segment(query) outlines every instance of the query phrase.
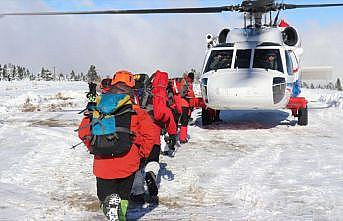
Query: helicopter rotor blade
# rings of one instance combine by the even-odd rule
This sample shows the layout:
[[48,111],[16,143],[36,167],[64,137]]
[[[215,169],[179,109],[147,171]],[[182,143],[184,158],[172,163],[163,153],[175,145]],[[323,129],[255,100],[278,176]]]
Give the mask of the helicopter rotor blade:
[[25,15],[29,16],[46,15],[74,15],[97,14],[104,14],[102,15],[109,14],[160,14],[177,13],[181,14],[185,13],[220,13],[226,11],[233,11],[237,10],[237,6],[221,6],[219,7],[214,7],[192,8],[175,8],[153,9],[144,9],[122,10],[109,10],[87,11],[81,11],[59,12],[24,12],[4,13],[0,13],[0,16],[16,16]]
[[339,4],[304,4],[300,5],[294,4],[280,4],[281,8],[279,9],[290,9],[307,8],[311,8],[328,7],[336,7],[343,6],[343,3]]

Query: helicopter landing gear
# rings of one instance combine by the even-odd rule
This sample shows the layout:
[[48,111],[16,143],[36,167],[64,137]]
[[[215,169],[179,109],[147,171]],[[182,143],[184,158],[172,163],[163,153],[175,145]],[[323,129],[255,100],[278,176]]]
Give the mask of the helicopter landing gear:
[[212,110],[208,108],[202,108],[202,125],[204,126],[212,124],[213,120]]
[[308,111],[307,107],[305,108],[299,108],[298,113],[298,125],[303,126],[309,125],[308,124]]
[[288,105],[287,106],[288,109],[291,109],[292,113],[292,114],[294,117],[298,117],[298,125],[303,126],[309,125],[308,124],[308,115],[307,100],[303,97],[291,97]]
[[216,110],[209,108],[202,108],[202,124],[203,126],[213,124],[211,123],[218,122],[222,122],[222,121],[219,116],[220,112],[220,110]]

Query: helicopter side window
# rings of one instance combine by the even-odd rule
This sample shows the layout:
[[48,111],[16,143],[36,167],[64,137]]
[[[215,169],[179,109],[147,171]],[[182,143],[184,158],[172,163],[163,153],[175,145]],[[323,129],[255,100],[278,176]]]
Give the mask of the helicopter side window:
[[207,63],[205,70],[205,72],[208,72],[212,70],[225,69],[227,69],[231,68],[232,59],[233,55],[233,50],[215,50],[213,51],[212,51]]
[[282,62],[279,50],[277,49],[255,49],[254,59],[253,68],[260,68],[267,69],[276,70],[280,72],[283,72]]
[[285,51],[286,62],[287,70],[288,74],[291,75],[293,74],[293,65],[292,60],[290,56],[290,53],[287,51]]
[[245,50],[237,50],[236,54],[235,67],[236,68],[250,68],[251,49],[247,49]]

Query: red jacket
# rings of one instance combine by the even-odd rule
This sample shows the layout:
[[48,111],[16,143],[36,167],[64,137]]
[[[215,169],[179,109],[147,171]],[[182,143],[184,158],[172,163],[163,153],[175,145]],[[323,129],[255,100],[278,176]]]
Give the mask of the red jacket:
[[[183,81],[178,85],[181,85],[182,87],[186,87],[186,84],[187,85],[185,97],[181,97],[180,93],[181,89],[182,88],[172,90],[176,94],[173,96],[177,112],[178,112],[180,115],[182,111],[182,107],[190,107],[190,105],[188,99],[190,98],[194,98],[195,96],[195,94],[193,90],[193,84],[192,80],[188,77],[185,78],[181,80]],[[176,83],[175,86],[173,87],[176,87]]]
[[[153,121],[152,121],[147,112],[142,109],[137,105],[134,105],[133,108],[137,113],[131,116],[131,126],[130,130],[136,134],[135,139],[131,148],[129,152],[125,156],[121,157],[108,157],[94,156],[93,170],[93,174],[97,177],[104,179],[111,179],[124,178],[129,176],[135,172],[139,169],[140,161],[141,158],[147,158],[152,150],[153,145],[155,141],[153,136],[150,134],[155,130]],[[91,135],[90,131],[90,127],[82,127],[90,122],[89,117],[84,117],[80,125],[79,130],[79,135],[80,139],[84,141],[84,143],[89,150],[90,148],[90,144],[89,140],[82,139]]]
[[160,123],[164,124],[166,128],[169,135],[176,135],[177,133],[177,127],[174,120],[174,117],[171,110],[167,105],[168,100],[167,89],[169,79],[168,78],[168,74],[167,72],[163,72],[158,70],[154,75],[155,75],[154,79],[152,83],[152,88],[153,86],[152,93],[154,94],[153,99],[153,111],[154,119],[159,123]]

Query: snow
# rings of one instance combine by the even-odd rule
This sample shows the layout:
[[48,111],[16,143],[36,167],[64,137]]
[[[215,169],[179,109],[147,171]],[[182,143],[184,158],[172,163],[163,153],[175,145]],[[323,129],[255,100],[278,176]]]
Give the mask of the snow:
[[[174,158],[161,156],[160,187],[160,202],[158,206],[146,205],[142,207],[130,207],[129,219],[152,220],[340,220],[343,214],[343,187],[342,102],[343,92],[315,89],[317,90],[304,90],[303,95],[310,99],[309,125],[304,127],[296,125],[296,121],[287,110],[269,111],[222,111],[221,116],[224,122],[205,127],[200,126],[200,111],[195,111],[192,116],[197,119],[194,126],[189,126],[190,142],[178,148]],[[92,174],[92,158],[82,146],[70,150],[72,145],[79,142],[74,130],[82,117],[76,113],[86,105],[85,93],[88,84],[79,82],[0,82],[0,154],[2,158],[0,162],[0,220],[105,220],[99,208],[96,194],[95,179]]]

